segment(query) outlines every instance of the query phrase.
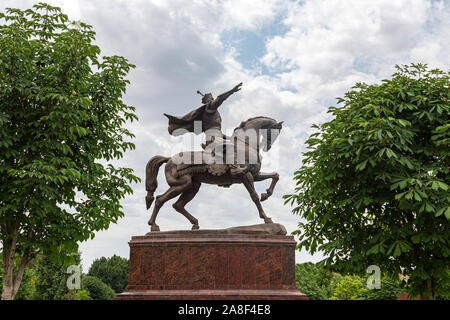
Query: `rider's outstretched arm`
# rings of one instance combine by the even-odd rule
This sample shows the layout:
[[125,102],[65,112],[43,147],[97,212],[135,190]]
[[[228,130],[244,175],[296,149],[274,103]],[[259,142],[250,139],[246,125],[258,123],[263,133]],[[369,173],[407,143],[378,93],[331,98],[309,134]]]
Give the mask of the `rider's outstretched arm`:
[[217,110],[218,108],[229,96],[238,91],[241,90],[242,82],[241,82],[232,89],[226,92],[221,94],[214,100],[209,104],[208,109],[213,110]]

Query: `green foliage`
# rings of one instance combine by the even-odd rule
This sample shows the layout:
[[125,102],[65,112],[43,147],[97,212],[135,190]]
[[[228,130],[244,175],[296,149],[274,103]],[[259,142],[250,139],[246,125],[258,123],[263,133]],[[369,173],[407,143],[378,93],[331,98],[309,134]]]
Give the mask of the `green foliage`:
[[126,140],[135,137],[125,126],[127,121],[137,120],[134,107],[126,105],[122,100],[128,81],[125,76],[134,66],[121,56],[100,56],[100,49],[94,43],[95,33],[90,26],[81,22],[73,23],[56,7],[40,3],[27,10],[8,9],[0,14],[0,237],[7,257],[18,255],[23,257],[25,262],[39,250],[56,258],[62,250],[66,252],[77,252],[78,242],[93,238],[96,231],[103,230],[123,216],[120,200],[127,194],[133,193],[129,183],[139,181],[130,168],[123,168],[104,163],[120,158],[127,149],[134,149],[134,144]]
[[67,278],[66,269],[63,264],[53,263],[49,257],[45,256],[40,256],[37,263],[36,268],[36,275],[35,292],[34,299],[41,300],[61,300],[65,299],[64,295],[68,292],[68,289],[66,283]]
[[338,283],[340,283],[344,278],[344,276],[338,273],[334,272],[332,273],[332,277],[327,287],[327,295],[328,299],[331,298],[331,297],[335,291]]
[[35,285],[37,276],[35,270],[32,268],[25,268],[25,271],[18,291],[15,297],[15,300],[31,300],[34,298],[36,290]]
[[382,278],[380,285],[380,289],[375,289],[367,290],[364,296],[369,300],[397,300],[397,294],[404,292],[404,289],[401,282],[399,278],[398,279]]
[[299,290],[303,293],[307,294],[310,300],[327,300],[329,295],[329,287],[333,276],[331,272],[324,269],[317,265],[310,262],[300,264],[296,264],[295,268],[296,274],[296,283]]
[[69,290],[69,292],[64,296],[65,300],[92,300],[88,291],[86,290],[81,289],[79,290]]
[[349,276],[345,276],[341,281],[337,283],[336,287],[332,295],[328,300],[365,300],[364,295],[367,290],[364,286],[361,280]]
[[1,296],[3,286],[4,276],[4,268],[2,263],[0,263],[0,294]]
[[81,281],[81,285],[82,289],[88,291],[90,297],[94,300],[110,300],[115,297],[115,293],[113,289],[108,285],[104,283],[97,277],[87,275],[82,277]]
[[129,265],[128,259],[115,255],[109,258],[101,257],[100,259],[96,259],[92,264],[89,270],[88,275],[97,277],[107,284],[117,293],[123,292],[125,288],[128,283],[128,279]]
[[[348,278],[355,280],[360,282],[362,286],[366,287],[367,279],[369,275],[365,274],[363,278],[356,275],[347,275],[347,281],[344,276],[338,273],[334,273],[328,270],[320,263],[314,264],[308,261],[307,263],[297,264],[295,268],[296,272],[296,282],[298,287],[301,292],[307,294],[310,300],[327,300],[335,296],[335,299],[340,296],[337,291],[342,292],[344,288],[336,289],[339,287],[345,287],[344,284],[348,285]],[[396,300],[398,293],[404,292],[404,288],[398,275],[396,278],[392,279],[388,277],[381,278],[381,285],[380,289],[374,289],[362,291],[361,297],[368,300]]]
[[381,84],[371,85],[358,83],[338,101],[342,106],[329,108],[334,119],[321,125],[315,125],[317,132],[312,134],[306,142],[308,148],[301,168],[295,172],[296,189],[294,194],[285,196],[286,202],[295,206],[293,212],[305,220],[294,233],[300,237],[298,249],[306,249],[311,253],[322,251],[327,257],[325,264],[340,272],[361,273],[370,265],[378,265],[383,272],[392,276],[397,275],[403,270],[409,276],[408,289],[411,294],[438,295],[444,292],[444,284],[450,280],[447,271],[450,252],[450,212],[449,173],[450,167],[448,147],[450,142],[450,80],[449,73],[436,69],[431,70],[424,65],[414,64],[408,66],[397,66],[397,71],[390,80],[383,80]]
[[449,282],[450,276],[450,267],[447,267],[446,273],[447,271],[447,277],[440,279],[439,287],[442,288],[438,294],[436,295],[436,299],[441,300],[450,300],[450,280]]
[[[35,293],[33,298],[37,300],[66,300],[66,295],[69,291],[67,284],[67,280],[70,275],[67,272],[68,265],[63,262],[69,259],[61,259],[60,261],[54,262],[50,257],[43,255],[39,255],[36,262],[35,271],[36,278],[35,283]],[[78,253],[74,260],[78,265],[80,262],[80,256]]]
[[89,294],[89,292],[85,290],[77,290],[74,296],[74,299],[72,300],[92,300],[92,299]]

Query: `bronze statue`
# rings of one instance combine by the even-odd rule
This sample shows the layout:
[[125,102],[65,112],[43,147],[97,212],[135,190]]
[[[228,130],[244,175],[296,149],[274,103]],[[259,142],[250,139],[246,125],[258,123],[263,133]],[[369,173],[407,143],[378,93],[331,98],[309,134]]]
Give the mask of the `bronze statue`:
[[[210,93],[203,95],[202,106],[182,117],[176,117],[165,114],[169,119],[169,133],[176,135],[192,132],[196,133],[205,132],[208,141],[203,147],[204,151],[189,151],[180,153],[171,157],[155,156],[150,159],[146,166],[146,207],[150,208],[154,200],[154,192],[157,187],[157,176],[160,166],[166,162],[165,175],[169,188],[166,192],[156,197],[155,205],[149,223],[152,231],[159,231],[159,227],[155,222],[158,212],[165,202],[180,195],[179,199],[173,204],[174,209],[184,215],[192,224],[192,230],[199,229],[198,220],[185,209],[185,205],[195,197],[202,183],[213,184],[224,187],[228,187],[232,184],[243,183],[258,209],[260,218],[264,219],[265,224],[273,222],[265,213],[260,202],[271,196],[279,177],[278,173],[260,173],[261,161],[260,150],[269,151],[282,128],[282,123],[268,117],[258,116],[243,122],[235,129],[231,137],[226,137],[221,131],[221,119],[217,108],[232,94],[240,90],[242,82],[232,89],[220,95],[215,100]],[[269,188],[259,197],[254,187],[254,182],[272,178]],[[195,121],[200,122],[201,127],[197,131]]]
[[[215,140],[229,139],[228,137],[221,132],[222,126],[222,120],[218,109],[221,104],[230,96],[241,89],[242,83],[238,83],[233,89],[221,94],[215,99],[213,97],[211,93],[203,94],[199,91],[196,92],[202,96],[202,106],[181,117],[172,116],[165,113],[164,114],[169,120],[168,132],[172,135],[178,135],[190,132],[197,134],[204,132],[215,133],[212,135],[206,135],[206,144],[202,145],[204,149]],[[196,121],[201,122],[200,130],[196,130],[194,125]]]

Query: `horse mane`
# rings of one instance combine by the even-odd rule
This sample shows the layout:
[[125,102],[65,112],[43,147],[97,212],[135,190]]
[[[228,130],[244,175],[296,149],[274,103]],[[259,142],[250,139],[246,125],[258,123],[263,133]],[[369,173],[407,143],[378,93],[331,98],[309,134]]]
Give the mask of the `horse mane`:
[[258,119],[267,119],[271,120],[276,121],[275,119],[269,117],[263,116],[258,116],[247,119],[246,121],[242,121],[239,126],[234,129],[235,132],[238,129],[242,129],[246,126],[248,122]]

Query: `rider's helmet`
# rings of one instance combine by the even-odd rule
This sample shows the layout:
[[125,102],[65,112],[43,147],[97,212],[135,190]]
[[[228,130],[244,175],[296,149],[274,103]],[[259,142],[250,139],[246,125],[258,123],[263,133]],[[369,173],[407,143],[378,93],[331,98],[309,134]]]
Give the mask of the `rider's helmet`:
[[209,93],[205,94],[202,98],[202,103],[205,104],[210,102],[214,100],[214,99],[211,93]]
[[203,95],[200,91],[198,91],[196,92],[202,96],[202,103],[205,104],[206,104],[214,100],[213,95],[211,93],[207,93]]

